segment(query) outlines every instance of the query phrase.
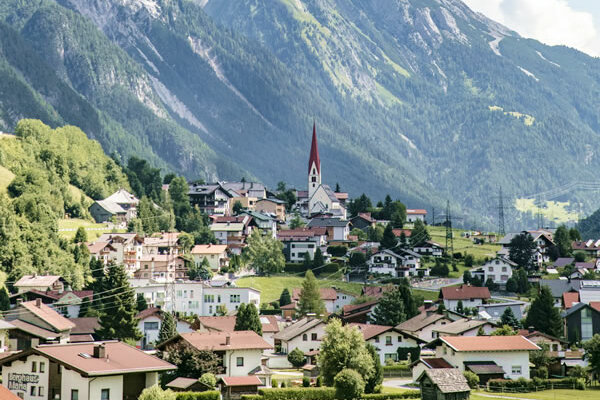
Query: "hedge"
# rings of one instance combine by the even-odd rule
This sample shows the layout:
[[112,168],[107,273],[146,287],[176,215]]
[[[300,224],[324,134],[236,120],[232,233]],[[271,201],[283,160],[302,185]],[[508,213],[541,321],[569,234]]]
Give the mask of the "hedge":
[[404,399],[409,399],[420,398],[421,394],[420,390],[413,390],[400,393],[387,393],[367,394],[363,395],[361,400],[381,400]]
[[264,398],[260,395],[242,395],[241,398],[241,400],[261,400]]
[[330,387],[315,387],[313,388],[273,388],[259,389],[259,393],[264,400],[335,400],[335,389]]
[[[219,391],[207,391],[203,392],[180,392],[176,393],[176,399],[179,400],[220,400],[220,395]],[[257,400],[259,399],[254,399]]]
[[284,271],[287,273],[296,273],[305,272],[305,269],[303,263],[289,263],[289,262],[285,264]]
[[384,372],[389,371],[410,371],[411,369],[410,365],[406,364],[396,364],[394,365],[386,365],[382,366]]
[[521,378],[516,380],[494,379],[489,380],[487,384],[488,390],[493,391],[512,391],[510,390],[525,392],[535,391],[542,387],[545,389],[552,388],[555,386],[562,387],[571,387],[574,389],[585,390],[585,382],[582,378],[568,377],[570,378],[554,379],[545,379],[535,378],[531,380]]

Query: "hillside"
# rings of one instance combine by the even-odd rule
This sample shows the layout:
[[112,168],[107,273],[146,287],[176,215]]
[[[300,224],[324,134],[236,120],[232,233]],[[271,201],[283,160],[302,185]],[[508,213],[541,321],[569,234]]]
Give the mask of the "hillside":
[[[5,101],[0,104],[0,129],[11,130],[21,116],[40,118],[53,127],[72,122],[100,142],[108,154],[117,153],[124,158],[137,153],[164,169],[182,172],[189,178],[220,179],[255,177],[272,186],[281,179],[299,187],[304,186],[310,123],[317,120],[325,182],[340,184],[353,195],[365,192],[378,199],[388,192],[413,207],[439,207],[447,197],[453,200],[455,212],[486,223],[495,218],[490,209],[500,184],[509,203],[572,181],[593,181],[600,162],[594,150],[600,143],[597,112],[600,85],[599,60],[565,47],[550,47],[525,38],[470,10],[460,0],[284,0],[194,1],[66,0],[30,2],[8,0],[0,4],[0,93]],[[592,192],[574,190],[552,200],[566,202],[565,215],[573,211],[572,203],[588,212],[598,207]],[[526,211],[516,217],[532,218]]]

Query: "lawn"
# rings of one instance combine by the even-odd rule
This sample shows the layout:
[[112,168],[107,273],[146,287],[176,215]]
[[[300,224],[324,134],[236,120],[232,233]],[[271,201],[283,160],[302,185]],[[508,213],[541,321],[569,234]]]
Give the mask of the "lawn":
[[428,290],[414,289],[413,287],[412,291],[413,295],[421,295],[424,299],[425,300],[437,300],[439,295],[439,290],[432,291]]
[[0,166],[0,192],[4,192],[14,177],[15,175],[10,171],[4,167]]
[[588,388],[585,391],[568,389],[563,389],[547,390],[538,392],[520,393],[511,394],[503,393],[497,393],[485,392],[485,396],[478,395],[484,392],[472,392],[471,396],[471,400],[489,400],[493,398],[487,396],[498,396],[496,398],[509,398],[513,397],[525,399],[540,400],[560,400],[564,399],[583,400],[595,400],[600,398],[600,388]]
[[411,392],[415,390],[417,390],[419,389],[415,387],[414,389],[409,389],[394,387],[382,386],[382,393],[400,393]]
[[[109,233],[113,231],[105,224],[100,224],[91,222],[86,220],[78,219],[72,218],[74,219],[60,219],[58,222],[59,234],[64,237],[68,239],[72,239],[74,237],[77,230],[82,225],[86,230],[88,237],[88,241],[92,241],[96,239],[104,233]],[[122,230],[118,232],[123,232]]]

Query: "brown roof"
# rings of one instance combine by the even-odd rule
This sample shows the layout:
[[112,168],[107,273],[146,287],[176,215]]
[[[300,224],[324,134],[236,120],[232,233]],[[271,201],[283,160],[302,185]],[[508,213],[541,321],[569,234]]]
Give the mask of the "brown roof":
[[0,398],[3,400],[20,400],[22,399],[14,394],[4,386],[1,383],[0,386]]
[[233,377],[225,376],[221,378],[225,386],[261,386],[262,384],[261,380],[255,375],[248,376],[239,376]]
[[396,326],[396,328],[404,331],[411,332],[416,332],[442,319],[449,320],[445,315],[435,313],[428,315],[425,313],[423,313],[403,322]]
[[156,307],[150,307],[146,309],[139,312],[136,316],[136,318],[142,320],[148,317],[155,315],[162,319],[161,315],[162,311],[160,308]]
[[350,323],[349,326],[355,327],[362,333],[365,340],[368,340],[388,331],[394,329],[394,327],[381,325],[370,324],[354,323]]
[[364,286],[362,290],[362,294],[365,296],[369,297],[380,298],[383,294],[384,293],[388,291],[394,290],[394,286],[392,285],[387,285],[385,286]]
[[571,308],[574,304],[574,303],[579,302],[579,292],[567,292],[563,293],[563,302],[565,309],[567,309]]
[[96,254],[103,250],[104,248],[108,246],[115,250],[114,247],[111,246],[109,242],[101,241],[95,241],[97,242],[87,244],[88,249],[91,254]]
[[196,245],[192,248],[191,253],[192,254],[220,254],[224,253],[227,249],[227,245],[219,245],[210,244],[206,245]]
[[272,332],[276,333],[279,332],[279,325],[277,321],[277,317],[273,315],[261,315],[259,317],[262,325],[262,329],[263,333],[268,333]]
[[443,287],[441,290],[441,297],[446,300],[455,300],[480,299],[488,299],[491,297],[488,287],[478,287],[467,285],[460,285],[458,286],[453,286]]
[[209,330],[212,330],[226,332],[230,332],[234,331],[236,320],[236,316],[210,316],[206,317],[198,317],[198,321]]
[[50,307],[40,302],[34,301],[30,301],[21,303],[21,306],[47,323],[57,330],[62,331],[74,328],[75,324],[64,317]]
[[420,381],[426,375],[438,389],[443,393],[451,393],[470,392],[470,388],[466,379],[460,370],[453,368],[445,368],[441,369],[426,369],[417,380]]
[[166,384],[166,387],[171,388],[183,389],[187,389],[188,388],[194,384],[199,383],[199,380],[197,379],[183,377],[179,377]]
[[75,327],[71,331],[71,335],[84,334],[94,334],[95,330],[99,328],[99,321],[97,317],[83,317],[81,318],[70,318],[69,320],[74,323]]
[[[335,289],[331,288],[320,288],[319,290],[321,299],[324,300],[334,300],[334,302],[337,298],[337,293]],[[293,288],[292,293],[292,301],[298,301],[300,297],[301,289],[302,288]]]
[[422,358],[420,361],[427,365],[428,367],[433,369],[448,368],[453,368],[453,366],[447,362],[444,358]]
[[64,291],[60,292],[55,290],[53,291],[48,290],[46,291],[41,291],[36,289],[32,289],[28,292],[48,297],[52,299],[58,300],[70,293],[73,294],[81,299],[86,298],[86,297],[92,299],[94,291],[92,290],[70,291]]
[[69,340],[70,343],[75,343],[90,342],[94,342],[94,337],[90,334],[77,334],[75,335],[70,335]]
[[378,302],[378,300],[373,300],[366,302],[362,303],[353,305],[352,304],[343,306],[342,311],[343,315],[353,314],[359,310],[363,309],[368,307],[370,309],[375,306]]
[[474,336],[470,337],[460,336],[444,336],[440,337],[441,341],[447,344],[456,351],[463,351],[467,352],[480,351],[520,351],[539,350],[539,347],[529,340],[524,337],[519,335],[513,336]]
[[[37,354],[48,358],[80,373],[85,376],[96,376],[113,375],[125,373],[160,371],[172,370],[177,368],[171,364],[156,357],[147,354],[140,350],[121,342],[110,341],[107,342],[43,345],[27,350],[1,360],[0,365],[32,354]],[[106,358],[93,358],[94,347],[101,344],[105,345]]]
[[426,215],[427,213],[428,212],[424,209],[407,209],[406,212],[407,215]]
[[589,303],[590,307],[591,307],[597,311],[600,312],[600,301],[592,301]]
[[9,322],[17,329],[27,333],[34,336],[45,339],[55,339],[59,334],[36,326],[27,322],[19,320],[13,320]]
[[[182,333],[166,342],[162,346],[180,338],[187,342],[196,349],[200,350],[219,351],[253,349],[270,349],[273,347],[260,336],[253,331],[234,331],[232,332],[200,332]],[[230,344],[226,344],[226,337],[230,337]]]
[[517,330],[517,335],[519,335],[523,336],[528,339],[538,336],[543,337],[550,340],[564,343],[568,343],[567,342],[561,339],[545,333],[534,330],[535,331],[530,331],[527,329],[521,329]]
[[412,231],[413,230],[405,229],[393,229],[393,232],[396,237],[400,237],[403,232],[406,238],[411,237]]
[[450,334],[454,334],[458,335],[470,330],[476,329],[484,325],[489,324],[493,325],[489,321],[485,320],[458,320],[453,322],[439,327],[433,330],[441,333]]

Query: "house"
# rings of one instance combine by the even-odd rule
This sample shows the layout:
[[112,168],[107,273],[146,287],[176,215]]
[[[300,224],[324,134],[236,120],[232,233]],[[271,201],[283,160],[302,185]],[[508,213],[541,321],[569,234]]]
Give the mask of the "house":
[[576,304],[580,302],[579,296],[579,292],[575,291],[571,291],[563,293],[562,300],[562,308],[566,310],[570,309],[572,307]]
[[41,292],[50,291],[55,291],[60,292],[64,291],[64,280],[60,276],[46,275],[26,275],[22,277],[13,285],[19,294],[31,290],[36,290]]
[[384,286],[363,286],[362,290],[361,291],[361,295],[365,297],[371,297],[377,299],[381,298],[385,292],[395,290],[395,287],[392,285],[386,285]]
[[232,206],[230,203],[232,198],[243,197],[238,193],[231,189],[227,189],[221,182],[210,184],[203,184],[193,183],[189,185],[189,190],[188,194],[192,207],[198,207],[201,212],[210,215],[227,215]]
[[412,249],[414,252],[419,254],[423,256],[425,255],[435,257],[441,257],[444,252],[444,247],[439,244],[435,242],[431,241],[427,241],[417,246]]
[[369,267],[369,272],[388,275],[394,277],[427,276],[429,275],[429,269],[420,269],[420,255],[410,250],[402,249],[395,251],[389,249],[385,249],[377,252],[371,256],[367,263]]
[[85,299],[93,300],[93,291],[89,290],[74,291],[69,289],[62,291],[53,290],[41,291],[34,289],[31,290],[26,292],[23,292],[21,298],[25,297],[28,300],[33,300],[40,298],[44,304],[52,305],[53,308],[60,311],[64,316],[71,317],[78,317],[81,303]]
[[586,253],[586,255],[593,257],[600,257],[600,240],[591,240],[585,241],[586,242],[580,241],[576,241],[572,242],[572,250]]
[[143,238],[142,252],[142,256],[149,255],[147,256],[158,255],[177,255],[180,253],[179,240],[180,232],[161,232]]
[[531,230],[529,231],[524,231],[516,233],[509,233],[502,238],[498,243],[502,245],[503,249],[509,249],[512,239],[519,234],[529,234],[532,238],[536,246],[536,250],[532,261],[539,266],[550,261],[549,249],[554,246],[552,235],[549,231],[543,230]]
[[336,241],[347,241],[350,228],[349,229],[350,224],[349,221],[344,220],[340,218],[329,218],[320,217],[311,219],[307,226],[309,228],[325,228],[327,235],[327,242]]
[[[217,354],[222,361],[222,373],[218,377],[224,376],[229,377],[247,376],[254,370],[261,366],[261,359],[264,351],[273,348],[265,340],[253,331],[235,331],[231,332],[199,332],[181,333],[174,337],[158,345],[158,349],[168,353],[171,347],[179,344],[187,346],[200,351],[211,351]],[[265,385],[270,387],[270,376]]]
[[377,221],[371,216],[371,213],[359,213],[358,215],[350,219],[350,222],[353,228],[357,228],[366,232],[370,228],[375,227]]
[[518,330],[517,334],[522,336],[539,346],[543,344],[548,345],[548,350],[558,356],[558,354],[567,350],[568,342],[542,332],[537,331],[531,328],[529,329],[522,329]]
[[424,400],[468,400],[470,397],[470,388],[466,379],[461,372],[453,368],[445,368],[441,369],[426,369],[417,379],[421,392],[421,398]]
[[316,318],[305,317],[286,327],[274,335],[275,347],[276,351],[283,354],[288,354],[293,350],[298,348],[305,353],[320,349],[321,342],[325,332],[326,323],[323,320]]
[[259,229],[262,234],[273,238],[277,238],[277,220],[275,216],[264,213],[258,211],[246,210],[239,215],[251,217],[251,224],[255,229]]
[[275,198],[264,198],[257,201],[254,207],[254,210],[261,213],[274,215],[277,221],[286,221],[286,202],[282,200]]
[[428,357],[424,357],[411,363],[413,381],[417,383],[417,380],[425,370],[430,369],[452,368],[454,367],[442,358]]
[[406,209],[406,221],[410,223],[414,223],[417,219],[425,223],[426,221],[427,211],[424,209]]
[[419,337],[422,340],[427,342],[437,337],[435,330],[453,322],[452,320],[445,315],[436,313],[423,312],[414,317],[403,322],[396,326],[396,329],[407,333],[413,336]]
[[574,263],[575,259],[572,257],[560,257],[558,258],[557,258],[553,264],[552,264],[554,268],[563,268]]
[[590,304],[582,303],[577,303],[564,312],[563,316],[565,320],[565,335],[569,343],[581,342],[591,339],[596,334],[600,334],[600,303],[594,303]]
[[119,190],[103,200],[95,201],[89,209],[91,215],[97,223],[109,222],[113,220],[113,217],[119,223],[126,223],[137,216],[137,207],[140,201],[134,195],[123,189],[119,189]]
[[96,317],[83,317],[79,318],[68,318],[75,326],[71,330],[69,341],[70,343],[93,342],[95,339],[95,334],[96,330],[100,328],[99,319]]
[[177,280],[187,279],[187,269],[185,265],[185,261],[182,256],[166,254],[158,254],[156,255],[144,255],[139,260],[140,268],[133,273],[133,279],[151,279],[156,282],[165,283],[173,282]]
[[484,384],[490,379],[502,378],[513,379],[525,378],[530,380],[529,352],[540,349],[536,344],[520,335],[513,336],[442,336],[426,345],[427,348],[435,349],[437,358],[443,358],[462,373],[467,370],[471,371],[480,377],[480,383]]
[[463,307],[477,307],[485,303],[491,296],[488,287],[478,287],[462,284],[458,286],[449,286],[441,288],[439,297],[443,302],[446,309],[455,311],[460,301]]
[[283,230],[277,231],[277,239],[283,243],[283,252],[287,262],[302,262],[304,259],[304,254],[308,253],[312,260],[317,248],[323,248],[327,243],[327,233],[326,228],[314,228],[310,229],[302,228],[297,229]]
[[593,302],[600,302],[600,281],[584,280],[579,281],[579,289],[575,289],[579,291],[579,301],[583,303],[590,304]]
[[9,330],[13,329],[16,327],[15,326],[6,321],[0,319],[0,353],[5,353],[3,352],[9,351]]
[[483,304],[477,307],[478,309],[479,317],[491,322],[496,323],[501,319],[502,315],[509,307],[517,320],[521,320],[523,317],[523,309],[526,305],[526,303],[518,301],[510,301],[512,302],[495,303]]
[[489,278],[496,284],[505,287],[508,279],[512,277],[512,270],[518,265],[508,259],[501,257],[497,257],[486,262],[483,266],[479,268],[483,273],[483,282],[487,282]]
[[461,319],[434,329],[433,330],[437,337],[444,336],[477,336],[480,329],[484,332],[485,335],[490,335],[495,330],[497,326],[490,322],[481,320]]
[[159,384],[158,376],[160,372],[174,370],[175,366],[169,363],[117,340],[91,343],[40,345],[1,359],[3,384],[14,394],[26,400],[65,398],[72,399],[137,399],[144,388]]
[[242,181],[238,182],[221,182],[222,187],[227,190],[232,191],[238,194],[242,197],[260,199],[265,199],[267,195],[267,192],[264,184],[257,182],[247,182]]
[[376,307],[379,301],[377,300],[373,300],[358,304],[351,304],[343,306],[342,309],[341,318],[344,323],[366,323],[370,321],[374,308]]
[[[335,288],[320,288],[319,290],[320,296],[324,303],[327,313],[332,313],[336,311],[336,300],[339,299]],[[292,302],[297,304],[300,298],[301,288],[293,288],[291,296]],[[345,294],[346,297],[350,295]]]
[[172,381],[166,384],[166,387],[176,392],[200,392],[212,389],[198,379],[181,377],[177,377]]
[[210,229],[215,236],[220,245],[228,245],[228,246],[233,254],[241,254],[242,248],[246,246],[245,241],[251,230],[245,222],[215,222],[210,225]]
[[[237,316],[205,316],[203,317],[197,317],[193,327],[200,332],[229,332],[234,331]],[[260,320],[262,328],[262,335],[263,339],[272,346],[274,346],[274,335],[278,333],[280,330],[277,317],[273,315],[260,315]]]
[[580,280],[555,279],[541,279],[538,286],[545,286],[549,288],[553,297],[555,301],[555,307],[561,307],[562,301],[563,293],[573,291],[579,292]]
[[379,355],[381,364],[385,365],[387,360],[398,361],[398,348],[417,348],[421,344],[426,342],[419,338],[399,330],[392,326],[387,326],[371,324],[351,323],[348,326],[356,327],[362,334],[366,342],[371,344],[376,348]]
[[206,258],[209,263],[211,270],[217,272],[222,268],[227,268],[229,265],[229,258],[227,252],[227,245],[200,244],[202,245],[196,245],[192,248],[191,253],[194,263],[198,268]]
[[144,238],[135,233],[109,233],[101,235],[93,244],[88,244],[88,248],[92,257],[103,261],[104,265],[114,264],[119,265],[124,265],[130,276],[140,268],[140,262],[143,252]]
[[[164,312],[159,308],[151,307],[141,311],[135,316],[138,321],[138,330],[142,333],[143,337],[138,341],[137,345],[144,350],[152,349],[156,343],[158,343],[160,329],[162,324]],[[175,317],[176,325],[176,331],[179,333],[186,333],[193,332],[193,330],[190,323]]]
[[29,302],[23,302],[17,305],[5,319],[16,328],[9,331],[10,348],[13,350],[22,350],[34,347],[41,343],[54,342],[67,343],[69,340],[71,329],[75,327],[73,323],[50,307],[42,303],[41,299],[37,299]]
[[244,395],[256,395],[258,392],[258,387],[264,385],[256,375],[251,375],[249,376],[224,376],[220,378],[219,382],[223,399],[228,400],[235,399],[239,399]]

